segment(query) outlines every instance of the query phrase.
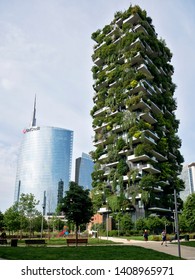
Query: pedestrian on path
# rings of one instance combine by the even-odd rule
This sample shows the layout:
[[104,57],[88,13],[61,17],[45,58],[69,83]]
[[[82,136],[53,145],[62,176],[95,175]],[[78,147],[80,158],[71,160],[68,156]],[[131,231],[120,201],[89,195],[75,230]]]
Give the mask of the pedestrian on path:
[[167,246],[166,231],[164,229],[161,234],[162,238],[161,246],[162,245],[165,243],[165,246]]
[[145,229],[143,236],[145,241],[148,241],[148,231]]

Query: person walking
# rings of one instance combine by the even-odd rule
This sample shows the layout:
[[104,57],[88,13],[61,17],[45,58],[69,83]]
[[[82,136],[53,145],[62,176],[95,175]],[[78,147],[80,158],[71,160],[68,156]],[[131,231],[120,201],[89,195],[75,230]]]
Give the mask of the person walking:
[[145,229],[143,236],[145,241],[148,241],[148,231]]
[[161,234],[162,238],[161,246],[162,245],[165,243],[165,246],[167,246],[166,231],[164,229]]

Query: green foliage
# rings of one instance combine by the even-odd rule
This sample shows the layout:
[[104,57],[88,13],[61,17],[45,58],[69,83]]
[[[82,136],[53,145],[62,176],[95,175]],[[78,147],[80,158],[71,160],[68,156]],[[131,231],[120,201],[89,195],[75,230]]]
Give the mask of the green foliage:
[[4,225],[4,216],[2,212],[0,210],[0,230],[3,229]]
[[62,210],[65,214],[66,218],[70,221],[75,222],[76,226],[78,232],[78,226],[84,223],[88,223],[90,220],[93,214],[93,208],[91,199],[89,196],[89,190],[85,190],[80,186],[73,182],[70,182],[69,190],[66,192],[66,196],[62,199],[61,208],[61,212]]
[[115,195],[112,195],[107,198],[109,207],[113,212],[120,211],[120,199],[119,197]]
[[128,166],[125,159],[121,159],[117,165],[118,174],[121,175],[126,175],[129,170]]
[[147,228],[147,226],[146,219],[144,218],[139,218],[138,220],[137,218],[135,225],[137,230],[142,230],[142,231]]
[[43,229],[47,229],[48,227],[48,225],[46,219],[42,216],[43,215],[39,213],[39,214],[32,218],[31,225],[31,231],[34,232],[40,232],[41,228],[42,220],[43,217]]
[[139,184],[141,188],[146,190],[150,189],[154,186],[156,182],[156,177],[155,179],[154,175],[150,174],[147,174],[143,176],[140,181]]
[[[168,195],[172,190],[172,185],[168,188],[163,188],[163,192],[159,201],[155,200],[152,190],[158,181],[169,181],[169,178],[174,178],[174,185],[178,191],[183,188],[183,184],[176,179],[176,178],[181,171],[183,159],[179,151],[182,142],[176,134],[179,126],[179,122],[176,118],[173,112],[177,107],[175,99],[173,97],[175,86],[171,78],[173,70],[172,65],[168,63],[171,57],[171,53],[164,40],[158,38],[152,23],[152,19],[148,17],[146,11],[136,5],[129,7],[125,12],[117,12],[113,21],[110,25],[105,26],[102,31],[98,30],[92,37],[100,44],[104,42],[99,48],[95,49],[93,59],[100,58],[102,62],[100,66],[93,66],[92,71],[97,84],[101,83],[100,90],[96,90],[96,95],[94,99],[95,106],[91,112],[92,117],[96,111],[107,106],[110,110],[104,110],[93,119],[93,127],[98,128],[95,132],[95,139],[97,147],[93,154],[93,159],[101,164],[100,171],[96,170],[92,175],[94,187],[101,186],[108,180],[111,181],[113,192],[123,191],[134,200],[136,195],[141,194],[141,198],[145,206],[172,207],[172,201],[168,199]],[[127,166],[123,157],[134,153],[135,156],[140,156],[145,154],[152,158],[139,164],[150,163],[162,172],[158,174],[145,176],[145,171],[140,182],[139,178],[131,176]],[[138,14],[141,19],[137,21],[147,30],[148,35],[141,32],[128,32],[132,24],[121,22],[134,14]],[[138,116],[140,112],[146,112],[142,106],[134,106],[140,102],[141,98],[150,106],[152,114],[157,119],[156,123],[151,124]],[[139,50],[142,58],[146,60],[148,69],[154,77],[150,80],[146,79],[146,74],[136,70],[140,63],[138,56],[137,64],[132,64]],[[102,165],[106,164],[115,163],[118,160],[119,164],[112,164],[112,172],[106,172],[102,170]],[[158,162],[154,162],[154,151],[155,151],[168,159],[164,161],[157,158]],[[151,144],[145,136],[146,134],[155,140],[155,144]],[[123,180],[123,176],[128,173],[128,187]],[[113,201],[113,209],[116,208],[117,200],[114,196]],[[113,31],[112,36],[107,36],[111,29]],[[163,114],[158,111],[154,104],[156,104]],[[139,90],[143,84],[146,89]],[[152,131],[158,137],[152,137]],[[110,87],[109,83],[117,82]],[[103,124],[107,124],[102,129],[100,128]],[[121,138],[125,135],[126,141]],[[119,36],[120,40],[114,42]],[[105,154],[107,157],[100,157]],[[133,137],[137,138],[136,142]],[[101,145],[98,141],[102,141]]]
[[92,33],[91,38],[96,41],[97,41],[97,38],[101,32],[101,31],[99,28],[97,31]]
[[186,222],[186,224],[187,228],[190,232],[195,231],[195,193],[189,195],[184,203],[183,211],[181,216],[183,217]]
[[76,251],[74,247],[68,247],[64,248],[64,246],[56,247],[55,246],[49,247],[34,247],[34,246],[27,248],[23,247],[13,248],[9,246],[3,247],[5,246],[0,247],[0,257],[9,260],[27,260],[40,260],[42,263],[42,260],[56,260],[56,262],[60,260],[70,260],[71,263],[73,259],[74,260],[84,260],[82,261],[91,260],[116,260],[116,262],[119,260],[127,260],[127,262],[131,262],[128,260],[140,260],[140,262],[144,260],[178,260],[178,257],[148,249],[136,246],[123,245],[111,246],[101,246],[102,242],[103,243],[111,244],[111,241],[104,241],[98,238],[98,240],[94,238],[89,241],[91,245],[95,243],[95,246],[81,246]]
[[130,84],[132,88],[136,87],[138,83],[138,81],[136,80],[132,80]]
[[124,230],[129,230],[133,229],[134,225],[133,221],[132,223],[132,219],[130,215],[131,214],[125,213],[122,217],[120,221],[121,228]]
[[144,144],[138,144],[135,149],[134,152],[136,157],[137,156],[143,155],[145,154],[149,154],[153,148],[153,147],[152,145],[147,143],[142,143]]
[[28,217],[31,217],[37,213],[36,207],[39,203],[39,201],[36,201],[35,197],[32,193],[28,194],[21,193],[20,199],[18,205],[18,211],[22,213],[24,215]]
[[163,228],[164,230],[165,224],[164,220],[163,220],[157,216],[153,216],[155,217],[148,217],[146,221],[146,225],[148,229],[152,232],[157,233],[162,231]]
[[[21,215],[17,210],[17,206],[15,203],[14,205],[7,209],[4,214],[4,218],[5,228],[10,231],[16,231],[20,229],[21,221]],[[22,218],[25,219],[25,217]]]
[[97,187],[94,187],[91,191],[91,196],[94,212],[95,213],[97,212],[102,205],[103,203],[103,187],[102,189],[96,186]]

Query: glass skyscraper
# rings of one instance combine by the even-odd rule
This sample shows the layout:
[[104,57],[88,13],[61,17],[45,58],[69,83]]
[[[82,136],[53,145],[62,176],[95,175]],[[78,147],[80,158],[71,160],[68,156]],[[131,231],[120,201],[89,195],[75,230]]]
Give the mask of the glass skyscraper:
[[64,191],[68,190],[71,173],[72,159],[73,131],[60,128],[45,126],[36,126],[35,111],[35,107],[34,110],[33,119],[31,127],[23,131],[24,134],[19,153],[16,177],[15,192],[15,201],[18,201],[21,194],[23,193],[27,194],[31,193],[34,194],[35,198],[40,201],[37,207],[38,211],[42,211],[43,203],[45,194],[46,198],[45,213],[51,213],[55,212],[58,200],[59,192],[58,194],[59,182],[63,181]]
[[75,181],[79,186],[83,186],[84,189],[91,189],[92,187],[92,179],[91,175],[93,171],[94,165],[94,164],[91,158],[88,154],[82,153],[82,157],[77,158],[76,160],[75,177]]
[[182,172],[180,177],[181,177],[185,184],[185,190],[181,191],[180,194],[181,199],[185,201],[189,195],[195,193],[195,186],[194,188],[195,180],[195,164],[193,161],[192,163],[183,165],[183,167]]

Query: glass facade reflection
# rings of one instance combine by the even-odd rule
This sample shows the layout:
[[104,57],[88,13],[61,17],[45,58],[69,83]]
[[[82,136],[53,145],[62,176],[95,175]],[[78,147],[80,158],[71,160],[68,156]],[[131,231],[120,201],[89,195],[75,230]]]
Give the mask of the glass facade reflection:
[[91,175],[93,171],[94,167],[94,164],[91,158],[88,154],[82,153],[82,157],[77,158],[76,160],[75,177],[75,181],[79,186],[83,186],[84,189],[91,189],[92,187],[92,179]]
[[71,174],[72,160],[73,131],[60,128],[42,126],[42,127],[33,126],[23,131],[24,133],[23,139],[19,153],[15,189],[15,201],[18,201],[21,193],[31,193],[35,195],[36,200],[40,201],[37,209],[42,212],[42,208],[44,196],[44,191],[46,194],[46,214],[55,212],[58,199],[58,185],[60,181],[63,181],[64,187],[64,193],[69,187],[69,183]]

